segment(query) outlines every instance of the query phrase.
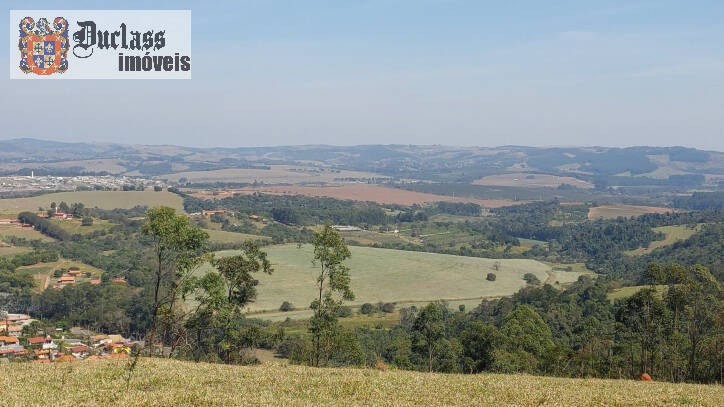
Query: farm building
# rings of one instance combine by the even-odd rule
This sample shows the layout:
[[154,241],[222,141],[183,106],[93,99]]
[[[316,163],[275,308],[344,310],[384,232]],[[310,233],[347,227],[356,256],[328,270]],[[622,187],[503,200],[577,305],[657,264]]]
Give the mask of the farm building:
[[216,214],[224,214],[228,211],[224,209],[220,209],[218,210],[202,210],[202,214],[205,216],[210,216]]
[[58,283],[62,285],[73,284],[75,283],[75,277],[73,276],[62,276],[58,279]]

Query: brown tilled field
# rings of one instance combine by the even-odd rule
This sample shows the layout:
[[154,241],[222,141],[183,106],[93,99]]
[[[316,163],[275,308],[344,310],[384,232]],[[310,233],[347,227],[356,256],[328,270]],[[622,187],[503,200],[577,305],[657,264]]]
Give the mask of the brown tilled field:
[[253,187],[220,191],[215,194],[204,192],[199,192],[191,195],[203,199],[224,198],[237,193],[245,194],[260,193],[278,195],[300,195],[316,197],[326,197],[344,200],[369,201],[384,204],[393,204],[404,205],[423,204],[429,202],[447,201],[454,202],[476,203],[484,207],[497,207],[513,205],[523,203],[507,200],[481,199],[445,196],[418,192],[383,186],[362,184],[346,184],[348,185],[319,187],[307,186],[281,186]]
[[638,216],[649,213],[664,213],[673,212],[673,210],[669,208],[647,206],[625,205],[602,205],[604,206],[593,207],[589,209],[588,218],[592,220],[601,218],[608,219],[614,219],[620,216],[623,217],[627,217]]

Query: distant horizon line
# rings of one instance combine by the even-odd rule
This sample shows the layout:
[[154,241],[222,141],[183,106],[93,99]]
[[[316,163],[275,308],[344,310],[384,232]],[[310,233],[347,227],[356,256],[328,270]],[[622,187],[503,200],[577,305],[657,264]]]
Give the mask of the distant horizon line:
[[261,145],[251,146],[253,145],[231,147],[227,146],[195,146],[180,144],[157,144],[125,143],[105,141],[70,141],[34,138],[32,137],[13,137],[15,138],[0,139],[0,143],[5,142],[23,141],[50,142],[62,144],[76,144],[130,146],[159,147],[177,147],[193,149],[252,149],[275,148],[304,147],[343,147],[348,148],[372,146],[391,147],[403,147],[407,146],[416,147],[442,147],[492,149],[509,148],[566,149],[566,148],[579,149],[623,149],[646,148],[659,148],[666,149],[677,148],[690,149],[707,152],[724,153],[718,150],[708,149],[678,145],[641,145],[619,146],[593,145],[569,145],[565,144],[535,145],[511,144],[493,146],[473,145],[439,144],[425,144],[395,143],[383,144],[379,143],[361,144],[327,144],[319,143],[297,144]]

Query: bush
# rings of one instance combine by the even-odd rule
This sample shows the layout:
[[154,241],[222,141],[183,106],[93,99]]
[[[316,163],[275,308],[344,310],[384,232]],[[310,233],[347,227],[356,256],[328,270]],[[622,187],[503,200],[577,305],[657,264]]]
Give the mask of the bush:
[[534,274],[530,273],[526,273],[523,277],[523,278],[528,284],[535,285],[540,285],[541,282],[540,281]]
[[395,304],[393,303],[383,303],[379,310],[385,313],[393,313],[395,310]]
[[458,308],[460,312],[465,312],[466,307],[465,304],[460,304]]
[[487,280],[490,281],[495,281],[497,277],[496,278],[496,274],[492,273],[488,273],[486,277]]
[[361,306],[360,311],[360,313],[365,315],[370,314],[374,312],[374,306],[370,303],[365,303]]
[[287,301],[284,301],[281,305],[279,309],[279,310],[283,312],[287,312],[292,310],[294,309],[293,304]]
[[343,318],[348,317],[352,315],[352,311],[350,307],[348,306],[342,306],[337,309],[337,316],[341,318]]
[[92,226],[93,224],[93,218],[88,216],[82,218],[81,226]]
[[155,192],[159,192],[163,191],[163,187],[161,186],[154,186],[154,190]]

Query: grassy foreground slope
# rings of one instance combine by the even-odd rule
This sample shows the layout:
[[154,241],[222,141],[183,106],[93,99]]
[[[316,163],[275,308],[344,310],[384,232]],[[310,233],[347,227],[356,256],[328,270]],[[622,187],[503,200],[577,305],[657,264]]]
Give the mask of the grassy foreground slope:
[[722,387],[715,385],[652,383],[616,380],[574,379],[489,374],[471,375],[432,374],[404,371],[385,371],[354,369],[325,369],[267,364],[251,367],[243,367],[153,359],[141,359],[130,381],[126,383],[126,361],[89,361],[60,364],[0,364],[0,387],[13,390],[4,392],[2,405],[7,406],[96,406],[100,405],[149,406],[237,406],[246,405],[303,406],[383,405],[390,406],[423,405],[469,406],[473,405],[540,406],[655,406],[690,405],[713,406],[722,400]]

